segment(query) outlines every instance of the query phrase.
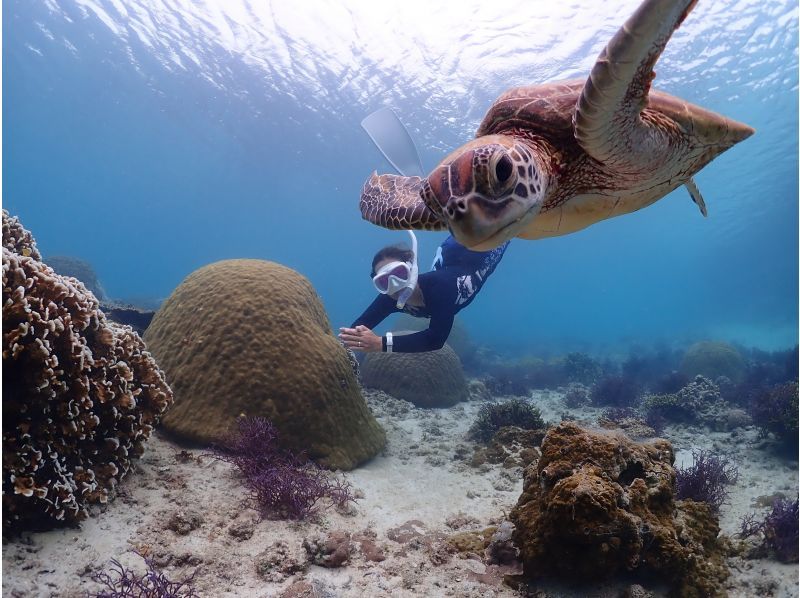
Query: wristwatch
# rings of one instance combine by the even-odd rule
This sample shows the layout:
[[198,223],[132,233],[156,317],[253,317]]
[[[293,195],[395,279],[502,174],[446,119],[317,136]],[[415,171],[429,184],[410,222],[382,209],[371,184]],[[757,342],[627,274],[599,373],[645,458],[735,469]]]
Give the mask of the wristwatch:
[[393,336],[391,332],[387,332],[386,335],[386,352],[390,353],[393,352]]

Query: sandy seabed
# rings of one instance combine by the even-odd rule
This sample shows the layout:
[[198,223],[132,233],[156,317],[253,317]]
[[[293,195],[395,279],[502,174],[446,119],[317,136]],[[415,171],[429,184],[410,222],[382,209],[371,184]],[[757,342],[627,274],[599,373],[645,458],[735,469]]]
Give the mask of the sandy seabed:
[[[187,450],[156,432],[148,443],[144,456],[120,485],[116,499],[77,528],[25,535],[3,544],[2,596],[25,598],[87,596],[102,589],[92,575],[109,568],[112,557],[143,574],[144,561],[136,552],[148,555],[171,581],[194,576],[193,588],[203,597],[359,597],[404,596],[511,597],[521,593],[503,584],[503,575],[515,572],[509,567],[487,565],[481,554],[453,552],[446,539],[463,531],[479,531],[503,521],[522,491],[522,469],[494,465],[470,466],[474,445],[464,437],[480,406],[479,400],[444,409],[420,409],[380,392],[365,391],[371,408],[388,433],[385,452],[346,476],[360,497],[353,509],[324,509],[315,520],[299,522],[262,520],[246,501],[245,490],[232,467],[207,456],[200,450]],[[766,513],[768,508],[755,506],[758,497],[780,494],[798,496],[798,463],[781,458],[760,440],[752,427],[725,434],[686,426],[667,427],[664,435],[675,445],[677,466],[691,463],[691,450],[701,448],[723,453],[736,461],[741,474],[720,514],[721,533],[734,536],[742,516],[749,512]],[[731,556],[727,589],[731,597],[798,596],[798,567],[765,559],[749,560]],[[548,422],[559,422],[565,414],[581,423],[594,424],[601,410],[592,408],[567,409],[559,392],[537,391],[530,396]],[[546,582],[535,585],[529,594],[543,597],[616,597],[631,586],[629,582],[577,588]],[[340,541],[344,562],[334,568],[310,563],[313,547],[332,537]],[[647,588],[656,596],[664,595],[664,588]]]

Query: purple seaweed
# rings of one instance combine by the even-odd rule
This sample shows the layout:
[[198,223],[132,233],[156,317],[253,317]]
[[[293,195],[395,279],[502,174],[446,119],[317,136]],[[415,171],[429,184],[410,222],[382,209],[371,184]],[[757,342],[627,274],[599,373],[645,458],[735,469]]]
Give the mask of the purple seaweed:
[[738,470],[733,463],[725,457],[703,450],[692,450],[693,464],[685,468],[677,468],[676,473],[676,495],[678,499],[690,499],[695,501],[708,503],[717,512],[728,496],[726,485],[736,483],[738,477]]
[[774,502],[771,512],[767,514],[763,520],[758,521],[755,514],[748,514],[742,519],[740,537],[747,538],[756,535],[760,535],[762,539],[759,548],[765,552],[773,553],[779,561],[786,563],[798,562],[798,541],[800,537],[798,515],[798,500],[793,501],[786,498],[779,498]]
[[137,552],[144,560],[147,566],[147,570],[143,575],[138,575],[132,570],[127,568],[115,559],[111,559],[111,572],[99,572],[93,576],[93,580],[106,587],[100,592],[89,594],[89,598],[195,598],[199,596],[191,585],[194,579],[195,572],[188,578],[179,582],[171,581],[161,572],[156,568],[152,560]]
[[238,419],[237,427],[214,450],[213,457],[232,464],[238,468],[247,487],[262,516],[272,518],[304,519],[317,512],[325,498],[333,504],[341,506],[356,499],[348,482],[327,472],[301,455],[279,448],[277,431],[271,421],[255,417]]

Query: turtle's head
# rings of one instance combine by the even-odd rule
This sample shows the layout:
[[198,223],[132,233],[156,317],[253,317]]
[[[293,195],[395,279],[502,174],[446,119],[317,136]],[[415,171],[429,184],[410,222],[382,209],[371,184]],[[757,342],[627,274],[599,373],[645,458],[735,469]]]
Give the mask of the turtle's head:
[[456,150],[429,174],[422,187],[421,194],[429,208],[441,216],[458,242],[470,249],[482,251],[491,249],[514,237],[538,212],[544,197],[544,180],[530,150],[522,143],[509,136],[494,135],[478,138]]

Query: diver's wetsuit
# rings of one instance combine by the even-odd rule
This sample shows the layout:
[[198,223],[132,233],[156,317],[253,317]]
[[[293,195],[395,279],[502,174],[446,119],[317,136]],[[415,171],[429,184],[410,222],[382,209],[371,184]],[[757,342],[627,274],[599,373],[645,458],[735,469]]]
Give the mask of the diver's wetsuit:
[[[509,242],[487,252],[470,251],[449,236],[439,248],[432,271],[419,275],[418,281],[424,300],[424,307],[418,307],[407,304],[402,310],[397,308],[395,299],[388,295],[380,294],[357,320],[352,324],[351,328],[362,325],[372,329],[392,313],[401,311],[416,317],[430,318],[430,324],[426,330],[406,335],[393,336],[393,352],[421,352],[441,349],[450,333],[456,313],[469,305],[502,258]],[[386,351],[386,338],[383,336],[383,350]]]

